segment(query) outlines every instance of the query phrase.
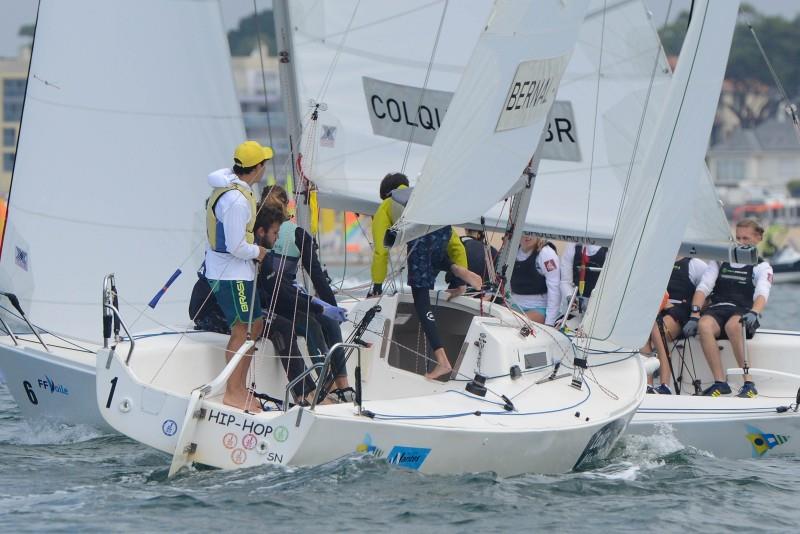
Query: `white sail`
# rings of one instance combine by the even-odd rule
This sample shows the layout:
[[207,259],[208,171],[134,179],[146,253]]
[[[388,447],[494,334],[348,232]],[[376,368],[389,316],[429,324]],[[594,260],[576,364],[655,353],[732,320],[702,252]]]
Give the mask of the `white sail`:
[[509,0],[497,2],[485,29],[477,43],[448,110],[448,116],[436,138],[402,218],[407,223],[441,225],[470,220],[482,215],[511,188],[532,156],[533,148],[547,122],[548,115],[577,38],[578,30],[586,12],[587,2],[544,1],[533,3]]
[[[49,330],[88,340],[101,340],[101,288],[104,274],[115,271],[123,314],[137,331],[165,324],[188,323],[188,299],[203,257],[205,236],[204,201],[209,193],[205,175],[230,163],[232,151],[245,135],[232,80],[228,48],[217,1],[110,0],[41,1],[17,155],[9,200],[9,212],[0,266],[0,288],[19,294],[23,307],[33,321]],[[184,271],[153,311],[146,304],[178,267]]]
[[[444,13],[445,2],[360,2],[294,0],[291,4],[301,102],[321,98],[328,108],[320,112],[315,136],[313,164],[305,172],[319,186],[322,205],[370,214],[378,205],[377,186],[384,174],[404,169],[413,183],[420,170],[471,52],[490,13],[491,2],[449,2]],[[580,29],[578,43],[562,80],[548,131],[525,229],[560,238],[610,243],[637,134],[641,136],[639,147],[646,146],[653,135],[652,123],[639,132],[647,91],[651,90],[647,117],[657,113],[665,97],[671,74],[652,20],[640,0],[592,1]],[[726,251],[731,235],[710,180],[702,197],[696,199],[684,241],[687,248],[699,245]],[[498,205],[486,214],[486,224],[504,226],[508,208]],[[429,112],[437,121],[433,130],[421,126],[413,111],[421,101],[424,120]],[[427,85],[425,79],[439,21],[443,26]]]
[[599,282],[600,294],[592,299],[583,323],[584,330],[592,338],[610,341],[621,346],[636,347],[643,345],[649,332],[668,280],[692,208],[690,200],[699,186],[697,170],[702,164],[714,117],[738,11],[738,2],[717,2],[703,1],[695,4],[692,20],[652,143],[647,149],[641,169],[632,175],[610,251]]

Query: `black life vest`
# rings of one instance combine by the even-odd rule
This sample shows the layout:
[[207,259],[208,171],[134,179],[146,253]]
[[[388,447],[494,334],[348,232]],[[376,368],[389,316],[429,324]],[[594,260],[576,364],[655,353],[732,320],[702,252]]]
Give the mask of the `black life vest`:
[[[575,252],[573,260],[573,282],[577,288],[579,284],[581,271],[583,267],[582,262],[583,246],[579,244],[575,244]],[[585,277],[585,285],[583,294],[581,296],[589,298],[593,290],[596,285],[601,273],[597,270],[587,269]],[[607,247],[601,247],[594,255],[588,256],[587,268],[601,268],[604,264],[607,253]]]
[[511,289],[513,293],[524,295],[538,295],[547,293],[546,277],[543,274],[539,273],[536,267],[536,262],[538,257],[539,251],[534,251],[525,261],[515,261],[514,270],[511,279]]
[[710,304],[730,303],[743,308],[749,309],[753,304],[755,288],[753,281],[754,265],[745,265],[741,267],[732,267],[729,262],[723,262],[719,268],[719,272],[714,289],[709,297]]
[[469,236],[461,236],[461,240],[466,252],[468,269],[482,277],[485,281],[488,275],[486,261],[486,256],[483,242],[480,241]]
[[690,303],[696,289],[695,285],[692,283],[689,274],[689,265],[692,258],[686,257],[674,262],[673,269],[668,284],[667,289],[670,301],[674,303]]

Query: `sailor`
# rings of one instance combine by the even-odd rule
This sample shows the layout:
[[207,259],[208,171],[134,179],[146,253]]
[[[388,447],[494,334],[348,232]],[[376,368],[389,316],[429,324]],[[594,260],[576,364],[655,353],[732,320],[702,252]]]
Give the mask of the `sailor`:
[[514,304],[526,313],[527,317],[533,321],[551,326],[555,324],[559,309],[560,299],[560,281],[559,260],[555,246],[551,243],[530,233],[525,232],[521,239],[511,280],[511,297]]
[[[435,379],[445,377],[451,373],[452,368],[437,329],[433,312],[431,308],[429,291],[433,289],[439,271],[451,272],[457,277],[479,290],[482,284],[480,277],[466,268],[467,262],[463,244],[450,226],[446,226],[411,241],[407,245],[408,284],[411,288],[415,309],[421,326],[425,333],[436,362],[435,368],[425,374],[426,378]],[[388,251],[384,246],[384,235],[402,211],[402,206],[392,199],[392,190],[408,188],[409,183],[407,177],[401,173],[387,174],[380,184],[380,195],[383,200],[373,219],[373,232],[374,248],[372,268],[373,286],[369,296],[379,295],[382,291],[382,283],[386,276],[388,260]],[[448,291],[453,295],[464,293],[464,285]]]
[[604,264],[608,249],[600,246],[575,244],[566,247],[561,257],[560,266],[561,281],[560,286],[561,296],[566,299],[570,299],[576,286],[578,290],[577,295],[580,309],[585,309],[585,302],[591,295],[596,285],[600,275],[600,269]]
[[[255,340],[262,331],[261,307],[258,295],[254,290],[256,267],[254,260],[262,261],[266,254],[266,249],[256,244],[253,229],[256,217],[256,202],[251,186],[263,177],[266,161],[274,157],[271,147],[263,147],[255,141],[246,141],[235,148],[232,174],[236,176],[224,187],[208,180],[213,189],[206,203],[207,234],[208,240],[205,256],[206,275],[219,305],[231,330],[231,335],[226,348],[226,358],[228,362],[250,335]],[[254,348],[252,348],[230,376],[223,399],[224,404],[255,413],[261,412],[260,406],[248,393],[245,380]],[[248,324],[252,318],[252,326],[248,334]]]
[[[305,372],[305,367],[290,320],[274,314],[266,322],[264,335],[272,342],[277,355],[279,355],[290,382]],[[205,277],[202,273],[198,273],[199,277],[193,289],[189,308],[190,316],[195,324],[195,329],[230,334],[230,329]],[[257,244],[269,249],[277,238],[278,230],[283,219],[282,213],[263,208],[258,210],[254,230],[255,239]],[[297,403],[308,404],[313,397],[315,385],[311,377],[307,376],[294,386],[292,391]]]
[[[684,335],[691,337],[699,333],[702,347],[715,381],[702,395],[717,396],[732,393],[722,368],[719,348],[716,341],[724,333],[730,341],[738,365],[747,371],[744,356],[744,340],[742,334],[742,326],[746,331],[747,338],[751,338],[759,326],[759,319],[768,299],[773,277],[772,267],[761,258],[756,266],[725,262],[720,265],[713,261],[709,262],[692,300],[691,316],[683,328]],[[736,224],[736,239],[739,244],[755,246],[762,240],[764,230],[754,219],[743,219]],[[739,397],[750,398],[757,396],[757,390],[749,374],[744,374],[744,383],[738,394]],[[701,309],[706,300],[709,304],[701,313]]]
[[[487,245],[484,232],[479,230],[465,229],[465,235],[460,237],[460,239],[465,249],[467,260],[467,266],[470,271],[479,275],[482,279],[484,283],[489,281],[490,267],[495,263],[498,253],[497,248]],[[462,281],[450,272],[447,272],[445,280],[452,289],[464,284]]]
[[669,386],[672,379],[672,374],[668,359],[668,351],[664,344],[662,336],[662,331],[668,342],[676,339],[682,328],[689,319],[691,302],[697,287],[707,266],[705,262],[697,258],[679,257],[674,263],[672,272],[668,283],[666,299],[663,307],[659,312],[647,344],[642,352],[650,352],[654,347],[658,356],[660,365],[659,377],[661,383],[658,388],[653,388],[653,376],[648,376],[647,393],[673,394]]
[[[312,236],[288,217],[289,198],[285,190],[276,184],[264,190],[263,205],[284,212],[285,220],[281,225],[276,243],[265,262],[270,265],[269,274],[263,268],[259,280],[259,287],[271,295],[276,282],[279,288],[276,294],[277,303],[275,307],[276,313],[285,316],[293,322],[297,334],[305,337],[309,352],[315,362],[323,360],[330,347],[343,341],[340,324],[346,320],[346,311],[338,306],[327,274],[323,269],[317,253],[318,246]],[[335,389],[331,392],[344,401],[345,395],[354,393],[348,382],[344,349],[338,349],[332,356]],[[300,265],[310,278],[317,297],[312,297],[295,283]]]

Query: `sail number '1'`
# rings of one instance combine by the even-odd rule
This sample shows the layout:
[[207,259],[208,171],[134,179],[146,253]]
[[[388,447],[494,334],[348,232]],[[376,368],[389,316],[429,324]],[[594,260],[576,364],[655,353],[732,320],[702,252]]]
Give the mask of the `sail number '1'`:
[[118,377],[114,377],[111,381],[110,380],[111,386],[105,408],[110,408],[112,402],[116,387],[118,379]]

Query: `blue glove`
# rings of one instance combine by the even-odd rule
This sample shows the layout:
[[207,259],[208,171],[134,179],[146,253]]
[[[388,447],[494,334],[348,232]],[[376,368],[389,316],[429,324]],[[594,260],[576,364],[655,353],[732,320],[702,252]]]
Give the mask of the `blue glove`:
[[344,322],[347,318],[347,314],[345,309],[330,304],[316,297],[312,297],[312,302],[322,307],[323,308],[322,315],[340,323]]
[[752,337],[757,329],[760,325],[759,320],[758,322],[759,315],[752,310],[750,310],[742,316],[740,320],[745,326],[746,333],[747,337]]
[[698,317],[690,317],[686,324],[683,327],[682,331],[684,336],[687,338],[697,335],[698,329]]

